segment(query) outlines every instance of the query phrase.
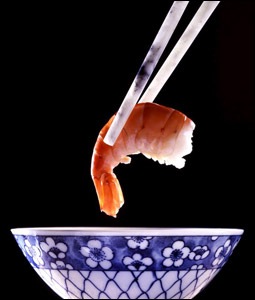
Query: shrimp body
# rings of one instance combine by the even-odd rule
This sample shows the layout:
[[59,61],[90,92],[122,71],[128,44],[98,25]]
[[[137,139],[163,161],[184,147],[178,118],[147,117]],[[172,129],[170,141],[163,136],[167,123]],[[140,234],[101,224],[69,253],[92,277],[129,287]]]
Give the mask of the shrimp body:
[[141,153],[147,157],[159,162],[160,164],[173,165],[178,168],[182,168],[185,164],[185,159],[182,157],[192,152],[192,137],[195,126],[192,120],[179,111],[168,107],[153,103],[144,103],[136,104],[118,138],[113,146],[106,144],[103,140],[114,118],[114,115],[103,128],[100,132],[93,150],[91,169],[91,174],[95,187],[99,201],[100,209],[108,215],[115,217],[121,207],[124,203],[124,198],[117,176],[113,173],[113,169],[121,163],[127,164],[131,162],[131,158],[127,155],[137,154]]

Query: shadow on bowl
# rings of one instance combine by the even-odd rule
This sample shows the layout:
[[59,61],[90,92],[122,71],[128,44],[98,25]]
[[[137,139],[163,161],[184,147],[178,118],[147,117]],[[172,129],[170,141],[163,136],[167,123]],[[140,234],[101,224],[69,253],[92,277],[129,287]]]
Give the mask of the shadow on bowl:
[[37,273],[62,299],[192,299],[213,279],[227,261],[243,234],[243,229],[199,228],[118,228],[98,227],[56,228],[16,228],[11,231],[26,258]]

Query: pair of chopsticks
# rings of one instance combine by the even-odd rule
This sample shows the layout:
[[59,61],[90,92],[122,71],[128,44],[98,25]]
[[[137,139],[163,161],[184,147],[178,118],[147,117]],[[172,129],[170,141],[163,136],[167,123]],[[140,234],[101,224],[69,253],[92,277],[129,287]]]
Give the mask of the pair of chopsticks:
[[118,111],[104,139],[104,142],[112,146],[115,142],[124,126],[137,101],[142,102],[153,102],[156,97],[168,79],[207,21],[219,3],[221,1],[203,1],[203,2],[178,41],[152,81],[142,96],[142,93],[161,56],[182,16],[189,2],[190,1],[175,1],[170,9],[157,34],[147,54]]

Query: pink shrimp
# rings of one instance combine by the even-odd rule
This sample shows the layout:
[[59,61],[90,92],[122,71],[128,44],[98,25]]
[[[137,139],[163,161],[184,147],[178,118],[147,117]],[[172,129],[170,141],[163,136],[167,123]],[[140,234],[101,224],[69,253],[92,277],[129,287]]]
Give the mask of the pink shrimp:
[[192,120],[179,111],[168,107],[153,103],[141,103],[136,105],[128,119],[118,138],[113,146],[106,145],[103,140],[114,118],[114,115],[101,130],[98,137],[93,151],[91,167],[91,174],[97,194],[101,211],[110,216],[116,217],[119,210],[124,203],[124,197],[118,179],[112,170],[121,163],[127,164],[131,162],[129,155],[141,153],[147,157],[166,165],[173,165],[178,168],[182,168],[185,164],[185,159],[182,157],[192,152],[192,137],[195,126]]

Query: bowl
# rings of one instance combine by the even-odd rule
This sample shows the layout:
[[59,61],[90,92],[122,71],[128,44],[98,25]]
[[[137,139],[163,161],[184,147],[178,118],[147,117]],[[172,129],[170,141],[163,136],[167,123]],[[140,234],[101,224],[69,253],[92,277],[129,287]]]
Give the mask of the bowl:
[[243,233],[243,229],[199,228],[109,228],[105,227],[57,228],[16,228],[11,231],[27,260],[41,278],[63,299],[190,299],[195,297],[215,276],[227,261],[238,243]]

